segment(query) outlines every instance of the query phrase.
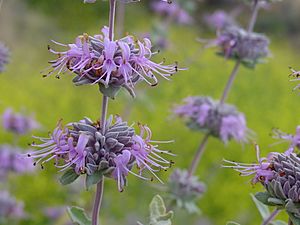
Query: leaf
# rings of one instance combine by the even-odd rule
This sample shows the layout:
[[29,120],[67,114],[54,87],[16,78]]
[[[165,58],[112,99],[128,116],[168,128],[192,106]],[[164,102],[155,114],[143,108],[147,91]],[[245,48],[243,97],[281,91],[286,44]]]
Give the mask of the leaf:
[[292,213],[288,212],[287,212],[291,221],[293,222],[293,225],[300,225],[300,218],[295,217]]
[[238,223],[233,221],[229,221],[225,224],[228,225],[241,225]]
[[79,176],[74,170],[75,169],[70,169],[66,171],[59,179],[59,180],[62,185],[66,185],[70,184],[76,180]]
[[287,225],[287,223],[283,221],[279,220],[275,220],[277,221],[272,221],[271,224],[274,225]]
[[160,216],[165,214],[166,212],[166,210],[163,199],[160,197],[162,196],[156,195],[152,200],[149,207],[150,209],[150,217],[153,218],[159,218]]
[[91,219],[89,218],[88,217],[85,212],[84,209],[78,207],[74,207],[68,207],[67,211],[73,223],[75,223],[79,225],[91,225]]
[[85,183],[87,191],[91,186],[96,184],[100,182],[103,178],[103,171],[97,171],[91,175],[87,175],[86,177],[86,181]]
[[102,94],[106,96],[112,98],[110,99],[115,99],[116,95],[117,95],[121,88],[121,86],[119,86],[115,87],[111,85],[108,87],[107,88],[104,84],[100,83],[99,84],[99,89]]
[[265,218],[269,217],[270,213],[269,208],[255,197],[253,194],[250,194],[259,212],[263,219],[267,219]]

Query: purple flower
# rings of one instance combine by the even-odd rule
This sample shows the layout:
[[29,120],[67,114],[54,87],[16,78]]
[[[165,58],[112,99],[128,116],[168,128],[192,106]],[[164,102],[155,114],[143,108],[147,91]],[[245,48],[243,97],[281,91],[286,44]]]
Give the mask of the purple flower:
[[[300,126],[297,126],[296,131],[296,132],[294,135],[285,133],[281,131],[278,129],[273,129],[273,138],[280,139],[284,141],[289,143],[289,147],[286,152],[286,154],[289,154],[293,152],[297,149],[300,149]],[[282,142],[281,140],[280,143]]]
[[61,216],[65,214],[66,210],[66,207],[62,206],[58,206],[60,207],[49,207],[44,209],[44,213],[46,217],[52,220],[56,220],[60,218]]
[[205,184],[199,181],[198,177],[189,175],[187,170],[185,170],[175,169],[173,173],[171,175],[169,179],[168,186],[168,190],[171,200],[175,202],[178,207],[187,209],[190,213],[196,212],[200,212],[197,206],[196,205],[196,200],[197,200],[202,196],[206,189]]
[[[293,72],[288,76],[294,78],[289,81],[299,81],[300,79],[299,80],[300,75],[300,71],[298,71],[294,69],[291,67],[290,68],[291,72]],[[293,89],[295,90],[300,88],[300,84],[299,84]]]
[[0,72],[1,74],[4,70],[6,65],[9,61],[9,50],[1,41],[0,43]]
[[[141,131],[140,135],[135,134],[134,129],[126,124],[128,122],[123,122],[120,117],[115,117],[114,123],[112,115],[106,122],[105,130],[103,133],[99,122],[94,122],[87,118],[77,123],[71,123],[64,127],[60,122],[49,138],[37,138],[43,143],[39,144],[33,144],[34,147],[41,148],[37,151],[28,153],[28,157],[37,159],[35,164],[40,163],[42,167],[47,162],[54,160],[56,167],[63,171],[69,169],[73,170],[77,175],[84,174],[91,176],[99,171],[104,175],[112,178],[117,181],[119,191],[122,191],[127,182],[126,179],[129,173],[146,180],[152,180],[143,176],[142,173],[145,169],[149,171],[160,181],[155,173],[161,170],[166,170],[173,163],[165,159],[160,155],[164,154],[173,155],[167,151],[160,150],[156,147],[158,142],[151,140],[151,130],[146,126],[139,125]],[[135,163],[139,170],[138,174],[133,172],[132,169]]]
[[174,1],[171,4],[167,1],[161,1],[155,0],[151,5],[153,10],[157,13],[163,15],[161,16],[166,16],[176,21],[177,23],[182,24],[191,24],[193,21],[193,19],[185,9],[178,3]]
[[276,153],[271,153],[265,158],[260,158],[259,154],[260,154],[258,146],[256,146],[257,159],[258,163],[238,163],[233,161],[223,160],[230,165],[225,165],[222,167],[227,168],[231,168],[235,170],[240,173],[241,176],[247,176],[254,175],[252,182],[254,184],[258,182],[260,182],[263,184],[265,184],[271,181],[275,176],[275,174],[273,162],[274,158],[276,155]]
[[110,97],[114,97],[116,93],[110,95],[108,91],[117,90],[122,87],[126,88],[132,94],[134,86],[138,81],[143,80],[152,86],[157,84],[157,80],[156,75],[162,76],[163,78],[167,79],[177,71],[177,65],[163,65],[163,63],[156,63],[151,60],[152,56],[157,53],[152,51],[152,45],[150,40],[146,38],[142,41],[134,41],[134,37],[128,36],[116,41],[110,41],[108,38],[108,27],[102,28],[102,34],[92,37],[85,34],[77,38],[75,44],[64,45],[56,42],[53,42],[68,49],[63,52],[58,52],[51,49],[49,50],[59,57],[51,62],[53,69],[49,74],[56,73],[58,76],[64,72],[69,71],[75,74],[73,81],[75,85],[92,84],[99,84],[101,92]]
[[219,54],[228,58],[236,60],[241,60],[244,65],[248,67],[254,67],[258,63],[263,63],[262,59],[270,55],[268,47],[269,45],[269,39],[264,35],[252,32],[250,33],[238,27],[234,26],[230,26],[217,33],[217,39],[213,40],[210,44],[211,45],[219,46],[220,50]]
[[247,127],[245,118],[243,114],[237,111],[237,110],[234,106],[227,104],[219,104],[219,102],[208,97],[197,96],[195,97],[189,97],[184,100],[184,104],[176,106],[174,109],[174,114],[178,116],[183,118],[186,122],[188,127],[195,130],[203,131],[221,139],[225,143],[232,139],[233,139],[239,142],[247,142],[251,132]]
[[236,25],[236,23],[233,18],[232,16],[221,10],[218,10],[209,15],[205,15],[204,19],[208,26],[214,29],[221,30],[227,27],[234,26]]
[[23,202],[19,202],[7,192],[5,191],[0,191],[0,218],[7,219],[11,219],[16,220],[21,219],[25,217],[24,206]]
[[2,116],[3,127],[8,131],[15,133],[19,135],[25,134],[32,131],[33,130],[39,128],[40,126],[35,120],[32,116],[27,116],[23,115],[20,113],[16,113],[12,111],[13,110],[9,108],[7,109],[6,109]]
[[18,148],[7,145],[0,145],[0,180],[1,180],[5,179],[8,175],[10,173],[15,173],[20,174],[32,172],[34,170],[33,161],[30,159],[21,157],[21,150]]

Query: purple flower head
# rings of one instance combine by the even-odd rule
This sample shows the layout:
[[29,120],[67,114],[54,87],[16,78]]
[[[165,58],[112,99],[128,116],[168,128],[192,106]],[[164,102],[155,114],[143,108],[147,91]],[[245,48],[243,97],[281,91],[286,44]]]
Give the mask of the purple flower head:
[[6,64],[9,62],[9,50],[1,41],[0,43],[0,73],[2,73],[5,69]]
[[297,132],[293,135],[294,134],[288,134],[283,132],[278,129],[273,129],[273,135],[272,137],[277,139],[281,139],[280,144],[282,141],[290,143],[289,144],[289,147],[286,152],[286,154],[291,154],[289,153],[295,152],[296,149],[300,150],[300,126],[297,126],[296,131]]
[[234,106],[227,104],[219,104],[219,102],[208,97],[197,96],[195,97],[191,97],[184,99],[184,104],[174,107],[174,114],[184,119],[188,127],[194,130],[197,130],[209,133],[214,136],[226,143],[230,140],[233,139],[239,142],[247,142],[248,139],[251,132],[247,127],[245,118],[243,114],[237,111],[237,110]]
[[298,206],[300,202],[300,158],[296,154],[292,153],[288,154],[282,153],[273,153],[275,152],[269,154],[267,158],[258,158],[258,164],[252,164],[240,163],[232,162],[225,160],[225,162],[232,164],[224,167],[232,168],[239,172],[242,176],[255,175],[251,182],[255,183],[260,182],[264,187],[266,191],[262,193],[258,193],[257,198],[265,204],[285,208],[287,212],[295,215],[298,219],[300,215],[300,211]]
[[185,170],[175,169],[173,173],[171,175],[169,179],[168,186],[168,192],[172,201],[174,201],[178,207],[187,209],[190,213],[196,212],[200,211],[199,210],[195,203],[197,199],[198,199],[202,196],[206,189],[205,184],[199,181],[198,177],[194,176],[189,176],[188,171]]
[[8,131],[15,133],[19,135],[25,134],[31,131],[40,127],[39,123],[37,123],[33,116],[27,116],[23,115],[20,113],[16,113],[12,111],[13,110],[9,108],[7,109],[6,109],[2,116],[2,121],[4,129],[5,129]]
[[121,87],[126,88],[132,95],[134,86],[137,82],[142,80],[153,86],[158,83],[156,74],[168,80],[171,75],[177,72],[178,68],[176,63],[172,65],[164,65],[163,62],[159,63],[153,62],[151,58],[158,52],[152,52],[152,44],[150,40],[146,38],[142,41],[135,41],[133,36],[127,36],[121,39],[114,41],[108,40],[108,27],[103,27],[101,35],[89,36],[86,34],[79,36],[74,44],[66,45],[54,42],[68,49],[62,52],[58,52],[51,49],[49,50],[59,57],[51,62],[53,70],[48,74],[56,73],[58,76],[63,73],[68,71],[76,75],[73,81],[75,85],[92,84],[99,84],[101,92],[108,96],[113,98]]
[[[135,130],[119,117],[115,117],[114,122],[112,116],[106,121],[105,130],[103,133],[99,122],[94,122],[87,118],[77,123],[71,123],[64,127],[60,122],[49,138],[37,138],[43,143],[39,144],[33,144],[34,147],[40,148],[40,150],[28,153],[28,157],[38,159],[34,164],[40,163],[42,167],[47,161],[54,160],[56,167],[62,171],[72,169],[77,175],[84,174],[88,176],[92,176],[96,173],[100,172],[105,176],[113,178],[117,181],[119,191],[123,191],[123,188],[127,183],[126,179],[129,173],[133,174],[145,180],[152,180],[141,175],[144,169],[148,170],[159,180],[155,173],[160,170],[170,167],[171,162],[164,159],[161,154],[167,154],[172,155],[167,151],[159,150],[156,145],[150,143],[159,143],[151,140],[151,132],[148,127],[140,125],[141,131],[140,135],[135,135]],[[134,173],[132,170],[134,163],[139,167],[139,174]]]
[[25,217],[24,206],[23,202],[19,202],[7,192],[5,191],[0,191],[0,218],[5,220],[10,219],[16,220],[21,219]]
[[269,39],[264,35],[252,32],[250,33],[238,27],[234,26],[230,26],[217,33],[217,39],[214,40],[209,44],[217,46],[221,49],[220,50],[219,54],[227,58],[237,60],[241,60],[244,65],[248,67],[253,68],[258,63],[263,63],[262,59],[270,55],[270,53],[268,48],[269,44]]
[[0,180],[2,180],[6,178],[9,174],[10,173],[15,173],[20,174],[33,172],[34,168],[32,159],[25,158],[25,159],[21,157],[21,149],[7,145],[0,145]]
[[[293,78],[289,81],[298,81],[300,80],[299,76],[300,78],[300,71],[298,71],[294,69],[291,67],[290,66],[291,74],[288,76]],[[300,84],[299,84],[293,89],[295,90],[300,88]]]
[[211,14],[207,15],[204,16],[204,20],[208,26],[212,28],[213,29],[219,30],[226,29],[226,27],[235,26],[236,24],[232,16],[221,10],[217,10]]
[[193,19],[190,15],[178,2],[174,1],[173,0],[171,4],[167,1],[162,1],[154,0],[151,5],[152,9],[157,13],[163,16],[169,17],[175,21],[180,24],[189,24],[193,23]]

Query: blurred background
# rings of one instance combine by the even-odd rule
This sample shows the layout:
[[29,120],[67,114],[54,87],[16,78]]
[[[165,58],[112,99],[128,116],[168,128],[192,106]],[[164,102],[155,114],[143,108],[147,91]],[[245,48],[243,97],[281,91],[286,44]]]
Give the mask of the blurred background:
[[[55,127],[57,121],[63,118],[63,122],[77,121],[87,116],[95,120],[99,118],[101,97],[96,87],[75,87],[71,82],[72,76],[67,75],[58,80],[53,76],[42,78],[42,72],[49,66],[47,62],[54,58],[48,53],[47,46],[52,39],[62,43],[72,43],[77,36],[83,33],[97,34],[103,26],[107,25],[108,11],[108,1],[100,1],[95,4],[83,4],[81,0],[4,0],[0,13],[0,39],[11,51],[10,62],[0,77],[0,112],[4,113],[7,108],[34,115],[41,127],[26,135],[14,135],[1,128],[0,135],[1,145],[18,145],[25,149],[32,140],[31,135],[44,136]],[[216,56],[215,49],[205,49],[198,39],[214,38],[216,32],[205,24],[204,16],[220,9],[232,14],[241,26],[246,26],[250,13],[251,6],[239,0],[194,0],[188,8],[192,21],[176,23],[174,17],[171,21],[152,11],[150,0],[126,5],[124,20],[119,10],[120,21],[118,31],[121,36],[127,33],[142,36],[152,33],[161,52],[156,56],[156,61],[164,59],[170,63],[177,61],[179,65],[190,69],[178,73],[169,81],[162,80],[157,87],[149,87],[142,84],[138,85],[137,98],[133,100],[124,90],[116,100],[109,102],[109,113],[123,115],[130,123],[137,121],[150,125],[155,140],[174,140],[176,142],[163,146],[177,154],[174,167],[185,168],[189,165],[202,137],[201,133],[191,131],[178,119],[172,117],[171,108],[185,97],[195,95],[208,95],[216,98],[220,97],[233,65],[232,61]],[[300,1],[294,0],[267,5],[260,11],[255,31],[266,34],[271,40],[271,48],[272,55],[265,64],[258,65],[254,70],[241,68],[229,97],[228,102],[236,105],[246,116],[249,127],[254,130],[263,155],[275,150],[282,151],[287,147],[283,144],[270,148],[270,144],[275,142],[269,134],[274,126],[292,134],[299,123],[300,108],[296,105],[300,100],[299,93],[291,91],[296,84],[288,82],[289,66],[300,69],[299,37],[300,33]],[[196,174],[207,184],[207,193],[197,202],[202,214],[189,214],[183,211],[175,210],[174,225],[203,225],[222,225],[231,220],[247,225],[260,224],[261,218],[249,194],[261,190],[260,185],[252,186],[249,177],[240,177],[235,171],[220,168],[223,158],[244,162],[255,161],[255,152],[252,144],[242,146],[232,141],[225,147],[219,140],[211,138]],[[18,201],[24,203],[24,214],[21,220],[12,220],[9,224],[52,225],[67,225],[68,218],[64,210],[66,205],[76,205],[91,210],[94,191],[86,191],[80,178],[76,183],[69,186],[61,186],[58,181],[59,174],[50,162],[43,171],[38,167],[32,172],[24,174],[10,173],[6,179],[1,182],[1,191],[7,190]],[[144,182],[130,175],[128,188],[119,194],[115,181],[106,179],[105,192],[101,213],[102,224],[111,225],[134,225],[137,220],[146,222],[148,215],[148,205],[155,194],[165,195],[157,187],[157,183]],[[163,180],[167,180],[172,168],[168,172],[159,174]],[[167,25],[168,29],[158,30],[159,24]]]

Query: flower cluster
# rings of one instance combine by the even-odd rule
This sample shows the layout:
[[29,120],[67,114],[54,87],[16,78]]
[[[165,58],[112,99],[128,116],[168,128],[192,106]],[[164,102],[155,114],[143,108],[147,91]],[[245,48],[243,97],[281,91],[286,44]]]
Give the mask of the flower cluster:
[[[190,15],[188,11],[184,9],[181,4],[177,1],[173,1],[172,4],[168,4],[168,3],[166,0],[165,2],[157,0],[154,0],[151,5],[152,9],[157,13],[163,16],[169,17],[175,21],[180,24],[190,24],[193,22],[193,18]],[[183,3],[187,3],[189,2],[185,0]]]
[[280,139],[284,142],[288,142],[289,144],[289,146],[285,153],[289,155],[291,153],[296,151],[294,150],[299,150],[300,148],[300,126],[297,126],[296,131],[297,132],[293,135],[294,134],[288,134],[279,130],[280,129],[273,129],[273,138]]
[[6,63],[7,64],[9,60],[9,51],[7,47],[1,42],[0,43],[0,73],[4,71]]
[[236,23],[232,16],[221,10],[217,10],[211,14],[207,15],[204,16],[204,20],[208,26],[212,28],[212,29],[221,30],[225,29],[228,27],[235,26],[236,24]]
[[196,176],[189,176],[188,172],[185,170],[175,169],[173,173],[171,175],[169,179],[168,187],[171,200],[175,202],[178,207],[185,208],[191,213],[199,211],[195,203],[196,200],[201,197],[205,190],[206,189],[204,183],[200,182]]
[[0,219],[5,221],[9,219],[14,219],[12,220],[20,219],[25,217],[25,213],[23,207],[23,203],[21,202],[16,202],[18,201],[7,192],[5,191],[0,191]]
[[300,202],[300,159],[297,155],[293,153],[289,154],[279,153],[270,153],[267,158],[259,158],[259,150],[257,156],[258,160],[258,164],[251,164],[231,162],[226,160],[224,161],[233,165],[223,166],[232,168],[239,172],[242,176],[255,175],[251,182],[255,183],[260,182],[265,188],[266,192],[256,194],[256,197],[265,204],[269,205],[281,207],[285,207],[288,213],[293,213],[296,217],[300,217],[300,210],[298,206]]
[[50,49],[50,51],[59,57],[51,62],[53,69],[48,75],[55,73],[59,76],[62,73],[69,71],[76,75],[73,81],[75,85],[92,84],[99,84],[101,92],[107,96],[114,98],[118,90],[122,87],[126,88],[133,95],[133,87],[138,81],[143,80],[154,87],[158,82],[156,75],[159,75],[167,79],[177,71],[177,64],[169,65],[163,65],[163,62],[159,63],[155,63],[150,59],[157,53],[152,51],[152,45],[150,40],[146,38],[142,41],[136,40],[131,36],[127,36],[119,40],[112,41],[109,39],[108,28],[104,27],[101,34],[93,36],[85,34],[76,38],[76,43],[66,45],[55,42],[57,44],[67,48],[66,51],[60,52]]
[[264,35],[252,32],[248,32],[239,27],[231,26],[218,32],[217,38],[210,43],[213,45],[219,46],[220,50],[219,54],[225,57],[230,59],[239,60],[246,66],[252,68],[258,63],[262,63],[263,61],[262,59],[266,57],[270,54],[268,49],[269,43],[269,39]]
[[20,113],[14,113],[12,109],[8,108],[9,109],[6,109],[2,116],[2,121],[4,129],[6,130],[14,133],[20,135],[24,134],[40,127],[39,123],[32,117],[23,115]]
[[220,104],[219,102],[208,97],[198,96],[190,97],[185,99],[183,105],[176,106],[174,110],[175,114],[185,119],[188,127],[194,130],[198,130],[203,131],[221,139],[223,142],[227,143],[229,140],[234,139],[239,142],[247,142],[250,131],[247,127],[245,118],[243,114],[237,111],[237,110],[233,105],[225,104]]
[[[150,180],[153,178],[147,178],[142,175],[143,170],[149,171],[153,176],[160,180],[157,176],[156,172],[167,169],[171,166],[172,162],[163,158],[160,154],[172,154],[167,151],[159,150],[156,145],[151,143],[158,143],[150,139],[152,135],[151,131],[147,126],[139,124],[140,130],[140,134],[136,134],[134,128],[127,125],[127,122],[123,122],[120,117],[115,117],[114,123],[111,115],[105,125],[105,131],[102,133],[102,125],[98,122],[94,122],[87,118],[77,123],[71,123],[64,127],[60,122],[49,138],[39,138],[41,144],[33,144],[34,147],[40,148],[41,150],[28,153],[28,157],[38,159],[35,164],[40,163],[42,167],[47,161],[54,160],[56,167],[62,171],[72,169],[77,175],[84,174],[91,176],[100,173],[105,176],[113,178],[117,181],[119,191],[122,191],[126,183],[126,178],[129,173],[133,174],[145,180]],[[137,174],[132,171],[133,165],[137,165],[139,171]]]
[[14,172],[19,174],[31,172],[34,170],[33,162],[31,159],[25,158],[25,159],[20,156],[21,152],[22,151],[18,148],[7,145],[0,145],[0,180],[1,180],[5,179],[10,172]]
[[[300,79],[299,76],[300,78],[300,71],[298,71],[294,69],[291,67],[290,66],[291,74],[288,76],[294,78],[289,81],[297,81],[297,83]],[[300,88],[300,84],[299,84],[293,89],[295,90]]]

